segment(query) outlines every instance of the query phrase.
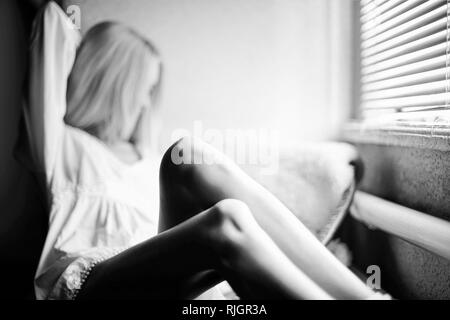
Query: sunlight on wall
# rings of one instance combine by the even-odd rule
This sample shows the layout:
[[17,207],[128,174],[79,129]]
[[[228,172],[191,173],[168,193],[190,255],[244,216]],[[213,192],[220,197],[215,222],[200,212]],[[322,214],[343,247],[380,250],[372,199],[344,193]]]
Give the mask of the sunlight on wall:
[[164,121],[163,142],[167,143],[174,129],[181,128],[192,130],[194,121],[201,120],[204,128],[224,129],[229,128],[274,130],[279,132],[282,142],[289,143],[300,139],[317,140],[330,138],[337,130],[336,113],[330,109],[330,81],[329,14],[330,2],[326,0],[280,0],[171,0],[134,0],[128,1],[72,0],[65,3],[80,5],[83,31],[101,20],[120,20],[136,28],[155,43],[162,55],[165,66],[165,73],[162,103]]

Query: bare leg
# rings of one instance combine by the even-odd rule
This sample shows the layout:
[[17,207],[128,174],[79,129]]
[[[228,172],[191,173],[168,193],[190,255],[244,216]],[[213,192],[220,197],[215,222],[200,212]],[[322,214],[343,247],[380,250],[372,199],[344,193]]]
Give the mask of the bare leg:
[[[287,298],[326,299],[330,297],[298,269],[278,248],[258,225],[246,205],[236,200],[225,200],[141,244],[131,248],[95,267],[78,297],[82,299],[105,298],[187,298],[193,295],[192,288],[186,288],[192,275],[207,270],[216,270],[226,278],[242,298]],[[215,284],[218,280],[213,277],[204,283],[206,287]]]
[[[178,214],[162,215],[159,229],[163,230],[174,226],[190,216],[192,211],[208,208],[222,199],[231,198],[240,200],[248,205],[257,222],[278,247],[289,257],[292,262],[314,281],[335,298],[344,299],[363,299],[372,294],[371,290],[329,252],[301,222],[277,199],[269,192],[246,175],[240,168],[209,145],[197,140],[184,138],[177,142],[166,152],[161,167],[161,182],[164,193],[161,204],[165,207],[165,212],[178,212]],[[219,163],[209,164],[192,164],[194,159],[202,159],[203,156],[209,159],[220,159]],[[188,162],[179,164],[180,157]],[[164,188],[164,183],[169,183],[170,187]],[[172,190],[179,190],[175,194]]]

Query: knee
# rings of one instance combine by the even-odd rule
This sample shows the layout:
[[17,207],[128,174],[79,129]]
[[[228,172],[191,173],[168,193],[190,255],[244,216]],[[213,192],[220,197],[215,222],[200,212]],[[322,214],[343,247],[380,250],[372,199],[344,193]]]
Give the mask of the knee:
[[218,220],[222,223],[231,223],[240,230],[243,230],[248,223],[253,220],[252,214],[247,204],[242,201],[235,199],[225,199],[220,201],[214,205],[214,213],[218,216]]
[[173,181],[181,179],[184,181],[191,176],[195,168],[193,158],[197,156],[201,153],[202,143],[200,140],[190,137],[183,137],[170,146],[165,153],[162,159],[160,167],[160,176],[168,178]]
[[225,155],[200,139],[192,137],[184,137],[179,140],[169,147],[163,157],[160,168],[160,176],[171,181],[177,181],[190,185],[196,184],[199,182],[210,181],[212,175],[216,177],[219,173],[221,177],[230,177],[235,173],[235,169],[231,167],[230,163]]
[[216,246],[216,248],[223,257],[237,252],[255,229],[254,226],[257,225],[249,208],[244,202],[233,199],[226,199],[219,202],[211,208],[209,220],[210,226],[209,230],[211,243]]

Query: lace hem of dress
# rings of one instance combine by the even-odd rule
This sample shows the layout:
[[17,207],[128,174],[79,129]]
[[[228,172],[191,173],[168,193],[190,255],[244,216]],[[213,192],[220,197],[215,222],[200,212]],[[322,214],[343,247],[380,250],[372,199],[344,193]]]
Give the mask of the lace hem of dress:
[[70,264],[66,268],[58,279],[47,299],[52,300],[75,300],[82,287],[95,266],[100,263],[118,254],[127,248],[125,247],[118,248],[99,248],[93,252],[91,252],[87,255],[81,255]]

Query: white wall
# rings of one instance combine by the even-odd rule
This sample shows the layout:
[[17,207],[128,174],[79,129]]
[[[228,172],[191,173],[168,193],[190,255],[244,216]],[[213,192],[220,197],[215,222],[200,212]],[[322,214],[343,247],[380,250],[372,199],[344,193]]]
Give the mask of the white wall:
[[161,52],[165,66],[165,73],[162,103],[163,114],[165,119],[163,137],[166,144],[174,128],[192,129],[194,120],[202,120],[205,128],[223,129],[228,128],[270,129],[279,131],[282,139],[286,143],[303,139],[314,140],[328,139],[335,131],[347,110],[331,110],[330,58],[332,54],[328,45],[330,41],[330,0],[132,0],[128,1],[112,0],[68,0],[65,4],[78,4],[81,9],[83,30],[102,20],[120,20],[136,28],[154,42]]

